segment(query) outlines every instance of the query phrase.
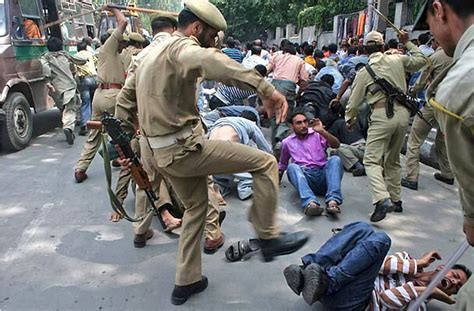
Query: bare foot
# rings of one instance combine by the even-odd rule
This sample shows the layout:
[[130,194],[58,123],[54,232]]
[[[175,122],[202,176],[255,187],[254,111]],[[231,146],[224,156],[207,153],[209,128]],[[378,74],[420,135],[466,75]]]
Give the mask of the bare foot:
[[112,212],[111,216],[110,217],[110,221],[115,222],[121,221],[119,220],[123,218],[122,217],[119,213],[115,212]]
[[176,218],[172,215],[171,215],[167,209],[163,209],[161,212],[161,216],[164,223],[166,227],[164,230],[166,232],[171,232],[171,231],[180,227],[182,223],[182,220],[178,218]]

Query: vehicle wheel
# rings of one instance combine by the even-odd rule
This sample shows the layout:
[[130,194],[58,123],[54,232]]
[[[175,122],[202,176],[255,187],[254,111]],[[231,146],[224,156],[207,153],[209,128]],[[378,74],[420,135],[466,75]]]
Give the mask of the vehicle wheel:
[[6,101],[2,107],[5,112],[5,119],[2,125],[2,145],[5,150],[14,151],[20,150],[28,146],[33,134],[33,121],[29,104],[27,100],[23,94],[16,92],[9,94]]

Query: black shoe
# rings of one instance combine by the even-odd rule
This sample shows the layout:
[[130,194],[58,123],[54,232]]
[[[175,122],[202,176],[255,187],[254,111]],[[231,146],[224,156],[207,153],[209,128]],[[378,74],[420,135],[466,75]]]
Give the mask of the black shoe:
[[171,303],[174,305],[181,305],[185,303],[192,295],[199,293],[203,291],[207,288],[208,284],[208,280],[206,276],[202,276],[202,280],[189,285],[184,286],[180,286],[176,285],[175,286],[172,293],[171,299]]
[[387,213],[393,212],[392,211],[396,208],[393,204],[390,199],[386,198],[386,199],[381,200],[375,204],[375,208],[374,211],[371,216],[370,219],[371,222],[378,222],[384,219]]
[[313,305],[317,301],[325,294],[327,290],[329,285],[329,281],[327,276],[325,272],[322,267],[314,263],[309,265],[303,270],[304,284],[303,288],[302,293],[304,299],[309,305]]
[[392,202],[394,206],[393,212],[400,213],[404,212],[403,211],[402,202],[400,199],[400,201],[394,202],[392,200]]
[[219,213],[219,219],[218,217],[219,226],[221,226],[226,216],[226,212],[225,210],[221,210]]
[[452,185],[454,184],[454,179],[452,178],[447,178],[443,176],[439,173],[434,173],[434,178],[439,181],[443,182],[447,184]]
[[81,126],[79,131],[78,134],[80,136],[86,136],[88,132],[86,126]]
[[288,285],[293,292],[299,296],[301,293],[303,289],[304,281],[303,274],[303,270],[301,266],[295,265],[294,264],[289,266],[284,269],[284,276]]
[[260,243],[263,257],[266,262],[273,260],[275,256],[290,254],[301,248],[309,239],[308,235],[303,231],[292,233],[280,233],[279,237],[271,240],[266,240],[260,239]]
[[353,166],[352,171],[352,173],[354,177],[366,176],[366,173],[364,165],[359,162],[358,162]]
[[409,181],[408,179],[404,178],[402,178],[401,181],[401,185],[404,187],[408,188],[412,190],[418,190],[418,184],[417,182]]
[[152,229],[150,227],[145,233],[141,234],[135,234],[134,237],[134,247],[137,248],[142,248],[146,246],[146,242],[153,237],[154,233]]
[[74,134],[71,129],[67,129],[67,128],[63,130],[66,137],[66,140],[69,145],[73,145],[74,141]]

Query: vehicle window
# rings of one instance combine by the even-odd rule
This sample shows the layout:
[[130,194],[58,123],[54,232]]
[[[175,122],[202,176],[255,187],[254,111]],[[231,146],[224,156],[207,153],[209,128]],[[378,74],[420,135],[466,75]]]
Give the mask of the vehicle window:
[[35,18],[39,19],[40,17],[40,12],[36,0],[19,0],[20,7],[21,11],[23,17]]
[[0,36],[2,36],[6,35],[6,20],[5,7],[4,0],[0,0]]

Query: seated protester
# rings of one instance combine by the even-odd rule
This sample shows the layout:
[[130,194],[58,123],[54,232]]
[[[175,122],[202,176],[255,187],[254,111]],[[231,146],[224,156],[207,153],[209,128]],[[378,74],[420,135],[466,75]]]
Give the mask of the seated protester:
[[349,48],[348,46],[347,56],[341,59],[338,65],[339,71],[341,66],[345,64],[351,60],[352,58],[356,56],[358,48],[354,46],[350,46]]
[[304,61],[314,67],[316,67],[316,60],[313,56],[314,50],[312,46],[308,45],[307,44],[304,48]]
[[[219,107],[237,105],[243,105],[243,100],[253,95],[256,95],[254,91],[243,90],[233,86],[228,86],[223,84],[219,84],[216,92],[209,102],[209,107],[213,110]],[[265,77],[267,73],[266,67],[262,65],[256,65],[255,68],[261,76]]]
[[[260,128],[256,125],[257,117],[252,111],[244,110],[239,117],[225,117],[216,121],[210,130],[209,137],[210,140],[223,140],[242,144],[246,145],[250,145],[252,142],[256,144],[257,148],[265,152],[272,154],[272,150]],[[224,197],[229,194],[233,181],[237,179],[237,186],[238,196],[240,200],[245,200],[250,198],[253,194],[252,185],[252,177],[250,173],[245,172],[229,175],[214,175],[214,182],[219,186]]]
[[[285,170],[287,170],[288,179],[298,192],[301,200],[301,205],[306,215],[311,216],[317,216],[321,215],[323,211],[315,194],[325,195],[326,208],[326,212],[330,214],[335,214],[340,212],[340,205],[343,201],[341,190],[341,182],[343,174],[343,170],[340,158],[337,156],[333,156],[327,159],[326,151],[327,147],[338,148],[340,144],[337,138],[324,129],[322,122],[318,119],[312,119],[310,124],[312,128],[308,129],[308,120],[305,114],[301,111],[296,111],[291,116],[289,120],[294,133],[282,141],[281,157],[279,163],[279,173],[281,178]],[[289,164],[290,159],[293,161]]]
[[311,81],[298,101],[298,106],[303,107],[305,114],[311,118],[317,117],[321,119],[324,124],[328,125],[326,117],[328,113],[329,104],[335,96],[332,90],[332,87],[334,83],[334,77],[328,74],[323,76],[317,81]]
[[[442,259],[436,251],[427,252],[419,259],[414,259],[406,252],[399,252],[385,258],[390,248],[391,240],[384,232],[377,232],[368,224],[361,222],[356,222],[346,225],[343,229],[328,240],[316,253],[308,254],[302,258],[303,266],[291,265],[284,269],[284,275],[290,288],[298,295],[302,294],[305,301],[310,305],[319,300],[326,309],[333,310],[406,310],[424,291],[435,275],[443,266],[439,266],[433,271],[423,271],[437,259]],[[434,290],[429,299],[434,299],[449,304],[454,304],[455,300],[451,296],[457,293],[470,277],[472,273],[466,266],[456,264],[447,274]],[[418,310],[427,310],[425,301]]]
[[337,68],[337,64],[334,60],[330,59],[326,59],[325,62],[325,67],[321,68],[316,76],[315,80],[320,80],[323,75],[329,74],[333,76],[334,78],[334,83],[332,87],[333,92],[337,95],[344,79],[342,75]]
[[249,111],[255,115],[256,119],[256,123],[260,128],[260,117],[258,112],[255,108],[248,106],[225,106],[223,107],[219,107],[209,113],[201,114],[202,119],[208,129],[212,127],[217,120],[224,117],[236,117],[241,115],[243,111]]
[[262,47],[254,45],[251,49],[251,53],[252,53],[250,56],[245,58],[242,62],[242,64],[245,68],[250,69],[254,68],[258,65],[261,65],[266,66],[269,62],[261,57],[262,53]]
[[227,47],[223,49],[222,48],[222,52],[232,59],[239,63],[242,63],[243,57],[244,57],[242,53],[239,49],[236,48],[236,45],[237,41],[232,37],[228,37],[226,43]]
[[353,174],[353,176],[362,176],[366,175],[364,167],[362,163],[364,155],[366,142],[358,124],[355,124],[349,132],[348,127],[343,117],[333,122],[331,126],[327,130],[341,142],[340,148],[330,150],[330,154],[339,156],[345,169]]

